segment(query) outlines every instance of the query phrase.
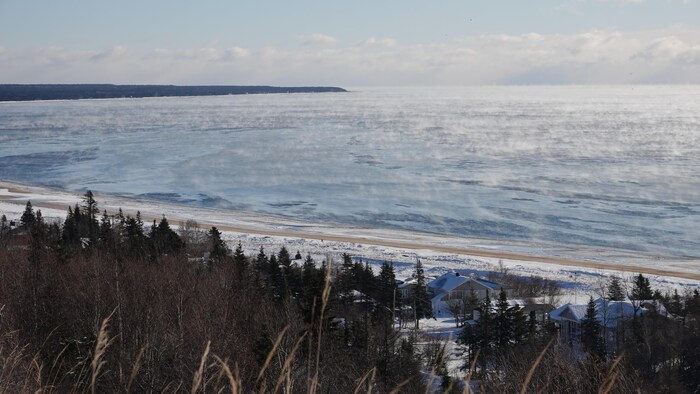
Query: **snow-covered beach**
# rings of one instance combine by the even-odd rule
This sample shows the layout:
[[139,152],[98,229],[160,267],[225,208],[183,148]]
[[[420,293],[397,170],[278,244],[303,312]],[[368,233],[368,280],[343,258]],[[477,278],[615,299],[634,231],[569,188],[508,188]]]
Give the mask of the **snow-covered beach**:
[[[574,247],[468,238],[400,230],[349,226],[331,223],[311,223],[245,212],[184,206],[97,194],[100,209],[105,209],[111,214],[122,208],[125,213],[133,215],[139,210],[146,223],[165,215],[174,226],[189,220],[195,220],[204,228],[217,225],[231,245],[241,241],[246,253],[252,255],[262,246],[267,250],[278,250],[283,244],[292,252],[299,251],[302,255],[311,254],[317,262],[330,258],[337,262],[342,253],[347,253],[372,265],[378,265],[385,261],[393,262],[399,279],[410,276],[418,259],[425,265],[427,275],[436,276],[452,270],[484,276],[489,272],[507,269],[512,275],[537,276],[558,281],[565,290],[561,300],[582,301],[588,294],[592,294],[614,274],[625,280],[640,272],[649,277],[653,285],[663,291],[687,286],[700,287],[699,261],[692,259],[681,260],[611,249]],[[64,219],[67,207],[81,201],[81,194],[48,188],[24,185],[8,182],[0,182],[0,213],[5,214],[9,220],[17,220],[28,201],[41,210],[47,220]]]

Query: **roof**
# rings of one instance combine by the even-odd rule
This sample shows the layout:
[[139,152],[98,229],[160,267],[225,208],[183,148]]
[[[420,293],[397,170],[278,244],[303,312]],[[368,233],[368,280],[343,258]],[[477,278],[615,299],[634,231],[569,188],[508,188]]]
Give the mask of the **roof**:
[[[635,315],[639,316],[648,312],[646,308],[637,307],[628,301],[612,301],[599,298],[594,301],[596,310],[596,316],[597,320],[607,327],[616,327],[619,321],[629,320]],[[567,320],[579,323],[585,318],[587,308],[587,304],[580,305],[566,304],[554,310],[549,314],[550,318],[557,321]]]
[[506,287],[505,286],[505,285],[479,278],[474,278],[473,280],[491,289],[495,290],[499,290]]
[[472,281],[492,290],[499,290],[506,287],[505,285],[490,281],[482,278],[478,278],[461,275],[456,272],[448,272],[428,283],[427,286],[433,289],[448,292],[467,282]]
[[435,290],[440,290],[446,292],[451,291],[460,285],[470,280],[470,278],[462,276],[457,273],[450,272],[444,274],[432,281],[426,284],[427,286]]

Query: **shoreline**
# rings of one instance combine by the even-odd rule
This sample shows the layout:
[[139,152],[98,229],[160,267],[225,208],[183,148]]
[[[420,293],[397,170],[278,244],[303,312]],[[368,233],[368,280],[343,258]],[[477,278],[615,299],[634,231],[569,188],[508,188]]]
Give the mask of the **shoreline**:
[[[584,250],[589,254],[593,253],[596,259],[566,256],[585,249],[562,245],[540,245],[521,242],[512,242],[423,233],[414,231],[357,227],[353,226],[332,227],[322,223],[306,223],[289,219],[231,211],[220,211],[206,208],[181,206],[167,203],[145,202],[136,199],[95,194],[101,209],[112,211],[122,207],[125,213],[133,215],[139,209],[145,222],[159,219],[164,214],[172,224],[194,219],[204,228],[215,226],[221,231],[262,236],[270,236],[321,241],[327,241],[392,248],[402,250],[438,252],[476,258],[499,259],[515,262],[536,263],[555,266],[573,267],[629,273],[636,273],[700,281],[700,274],[693,269],[677,270],[666,268],[655,268],[661,266],[678,267],[673,265],[674,259],[660,256],[654,256],[619,250],[592,248]],[[34,208],[45,208],[65,211],[70,206],[81,200],[81,195],[68,191],[38,186],[25,185],[8,181],[0,181],[0,202],[24,205],[30,199]],[[696,259],[676,259],[679,264],[700,264]],[[500,250],[502,246],[514,248],[531,249],[527,251]],[[653,266],[645,266],[634,261],[646,260]],[[535,252],[541,249],[541,254]]]

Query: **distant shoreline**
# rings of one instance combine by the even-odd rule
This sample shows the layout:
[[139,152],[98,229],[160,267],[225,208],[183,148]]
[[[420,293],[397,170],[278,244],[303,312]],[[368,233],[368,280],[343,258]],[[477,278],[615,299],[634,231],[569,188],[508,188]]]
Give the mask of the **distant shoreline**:
[[348,91],[340,87],[318,86],[294,87],[260,86],[192,85],[188,86],[166,85],[124,85],[102,84],[0,84],[0,102],[61,100],[98,99],[129,98],[173,97],[213,96],[228,95],[261,94],[310,93],[339,93]]

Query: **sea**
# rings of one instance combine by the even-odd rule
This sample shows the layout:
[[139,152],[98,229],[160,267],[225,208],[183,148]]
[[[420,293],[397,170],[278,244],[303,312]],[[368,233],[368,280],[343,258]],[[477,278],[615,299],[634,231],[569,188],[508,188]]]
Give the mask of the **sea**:
[[276,216],[310,222],[387,229],[401,229],[488,239],[595,248],[609,248],[677,258],[700,257],[700,86],[629,86],[541,86],[354,88],[345,93],[279,94],[19,102],[0,103],[0,179],[73,191],[92,191],[160,202]]

